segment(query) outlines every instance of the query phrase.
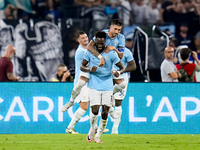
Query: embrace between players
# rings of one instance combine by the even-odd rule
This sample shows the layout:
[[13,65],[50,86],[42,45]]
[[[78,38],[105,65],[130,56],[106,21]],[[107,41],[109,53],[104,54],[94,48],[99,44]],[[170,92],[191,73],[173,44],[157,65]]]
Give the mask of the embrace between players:
[[[129,78],[128,72],[130,72],[136,69],[135,61],[131,52],[129,49],[125,48],[125,39],[124,35],[120,34],[122,27],[122,23],[120,19],[115,19],[111,21],[110,30],[105,30],[97,32],[94,38],[93,38],[88,45],[88,38],[86,33],[82,31],[78,32],[77,39],[79,46],[76,51],[75,56],[75,72],[74,87],[72,91],[70,101],[63,106],[61,110],[63,112],[67,111],[70,107],[74,105],[75,98],[79,102],[80,106],[79,108],[75,113],[70,123],[66,129],[66,133],[78,134],[74,129],[76,124],[86,112],[88,108],[90,102],[91,111],[90,112],[90,128],[89,132],[87,136],[87,141],[90,142],[94,139],[95,143],[103,143],[100,139],[101,134],[104,132],[107,123],[108,117],[108,112],[114,120],[114,122],[112,130],[112,134],[118,134],[118,129],[121,118],[122,110],[121,103],[125,96]],[[98,116],[100,106],[102,107],[101,118],[99,123],[99,127],[97,126]],[[95,132],[96,134],[94,138]]]

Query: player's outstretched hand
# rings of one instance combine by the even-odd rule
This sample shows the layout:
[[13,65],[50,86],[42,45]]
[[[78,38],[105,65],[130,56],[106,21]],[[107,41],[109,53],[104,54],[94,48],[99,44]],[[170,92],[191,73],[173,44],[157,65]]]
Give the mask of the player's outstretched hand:
[[90,72],[94,72],[98,69],[96,68],[98,67],[94,66],[90,68]]
[[101,56],[100,61],[99,67],[103,67],[105,63],[105,61],[103,57],[102,58]]

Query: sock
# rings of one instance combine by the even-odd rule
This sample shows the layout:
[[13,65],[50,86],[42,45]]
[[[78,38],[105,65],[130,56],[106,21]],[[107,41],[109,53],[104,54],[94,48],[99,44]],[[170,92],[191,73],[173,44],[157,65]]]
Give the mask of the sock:
[[103,131],[105,128],[107,124],[107,119],[105,120],[104,121],[101,117],[99,124],[98,130],[97,131],[97,135],[96,133],[95,137],[100,137],[103,132]]
[[80,94],[82,88],[86,83],[86,82],[80,79],[79,79],[77,83],[75,85],[72,91],[70,101],[73,102],[74,102],[75,98]]
[[114,119],[114,107],[110,107],[109,111],[109,115]]
[[113,95],[118,92],[125,88],[126,86],[126,81],[124,81],[119,84],[115,84],[113,90]]
[[98,115],[94,115],[90,110],[90,120],[91,130],[93,130],[94,132],[96,125],[97,127]]
[[122,112],[122,107],[121,106],[117,106],[116,108],[115,106],[114,117],[115,115],[114,122],[113,126],[112,131],[117,131],[118,133],[119,122],[120,124]]
[[69,125],[68,124],[68,128],[73,129],[74,129],[74,127],[81,118],[86,112],[86,111],[79,107],[79,108],[75,113]]

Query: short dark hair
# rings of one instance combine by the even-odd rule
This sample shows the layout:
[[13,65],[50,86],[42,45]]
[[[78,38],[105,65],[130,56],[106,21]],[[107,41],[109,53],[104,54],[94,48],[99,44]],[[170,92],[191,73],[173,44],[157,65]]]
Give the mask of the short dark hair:
[[83,31],[78,31],[76,34],[76,39],[78,39],[80,35],[87,34]]
[[170,42],[173,42],[177,48],[179,45],[179,41],[176,37],[172,37],[170,40]]
[[119,19],[114,19],[111,21],[111,25],[113,25],[122,26],[123,24],[121,20]]
[[96,38],[105,38],[106,40],[106,33],[102,31],[97,31],[95,35]]
[[180,55],[182,60],[184,61],[189,58],[189,57],[192,52],[192,50],[188,48],[182,48],[180,51]]

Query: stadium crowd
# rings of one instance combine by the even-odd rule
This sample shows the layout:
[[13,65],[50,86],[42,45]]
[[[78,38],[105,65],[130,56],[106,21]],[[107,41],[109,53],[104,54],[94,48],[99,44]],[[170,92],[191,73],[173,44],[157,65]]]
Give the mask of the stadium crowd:
[[[170,40],[170,46],[174,47],[175,53],[175,57],[178,58],[177,53],[178,47],[183,45],[197,52],[198,59],[200,56],[200,18],[199,20],[200,12],[200,2],[197,0],[41,0],[19,1],[22,2],[17,4],[12,0],[4,0],[4,5],[1,5],[0,17],[1,19],[10,20],[14,19],[15,20],[21,19],[25,20],[33,18],[33,19],[40,20],[69,19],[67,18],[79,19],[88,18],[91,20],[100,20],[106,16],[111,19],[120,18],[123,22],[124,27],[136,25],[140,26],[143,25],[156,25],[158,26],[171,24],[175,26],[175,30],[174,34],[170,29],[165,29],[164,32],[169,36]],[[126,37],[127,48],[131,49],[132,43],[131,38]],[[66,54],[70,56],[70,52]],[[179,63],[177,61],[175,64]]]
[[[103,14],[96,15],[89,13],[95,11],[93,10],[98,10],[102,13],[112,18],[119,18],[123,20],[124,26],[130,26],[134,24],[139,25],[151,25],[174,24],[175,26],[175,36],[177,39],[179,45],[187,45],[191,48],[195,50],[199,49],[199,37],[197,33],[200,29],[199,17],[200,13],[200,2],[197,0],[104,0],[106,1],[98,0],[34,0],[26,1],[26,4],[16,4],[10,0],[4,0],[4,9],[2,6],[0,13],[0,19],[28,19],[32,18],[37,19],[43,19],[84,18],[97,18]],[[171,37],[171,31],[166,29],[166,33]],[[26,11],[31,8],[31,11]]]

